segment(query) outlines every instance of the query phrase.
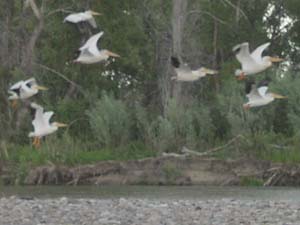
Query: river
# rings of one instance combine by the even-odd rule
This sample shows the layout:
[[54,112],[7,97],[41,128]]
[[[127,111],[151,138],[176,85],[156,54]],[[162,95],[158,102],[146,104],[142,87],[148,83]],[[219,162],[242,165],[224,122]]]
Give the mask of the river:
[[38,198],[56,198],[64,196],[70,198],[95,198],[99,199],[120,198],[128,198],[169,199],[182,199],[215,200],[227,198],[246,200],[285,200],[300,201],[300,189],[292,187],[238,187],[234,186],[230,187],[210,186],[2,186],[0,189],[0,193],[2,197],[8,197],[14,195],[23,198],[29,198],[33,197]]

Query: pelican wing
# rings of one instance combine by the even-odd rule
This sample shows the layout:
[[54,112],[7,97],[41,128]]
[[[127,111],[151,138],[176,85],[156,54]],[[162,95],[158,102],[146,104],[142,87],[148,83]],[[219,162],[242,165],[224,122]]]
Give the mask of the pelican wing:
[[80,53],[78,57],[94,57],[94,53],[93,55],[88,49],[83,49]]
[[94,55],[98,54],[99,50],[98,51],[97,43],[99,39],[104,33],[105,32],[100,32],[96,34],[89,38],[87,42],[81,47],[78,49],[81,51],[87,50]]
[[25,81],[24,82],[25,85],[29,87],[31,87],[35,85],[37,85],[36,79],[35,78],[31,78]]
[[260,95],[263,97],[265,96],[267,91],[268,91],[268,88],[269,80],[265,79],[265,80],[260,81],[260,83],[259,83],[257,88]]
[[233,50],[235,53],[236,51],[236,56],[237,60],[241,63],[243,71],[244,70],[248,70],[249,67],[250,69],[254,66],[252,65],[257,63],[255,61],[250,54],[249,47],[249,43],[247,42],[244,43],[240,44],[234,47]]
[[53,111],[48,111],[50,112],[46,112],[43,114],[44,120],[47,124],[50,124],[50,120],[54,113]]
[[20,89],[22,85],[24,82],[25,81],[20,81],[16,83],[9,88],[9,90],[14,91]]
[[258,47],[251,53],[251,57],[258,63],[261,63],[262,59],[262,54],[264,50],[268,47],[269,47],[270,43],[271,42],[266,42],[268,43],[263,44]]
[[67,16],[64,20],[64,22],[77,23],[84,21],[87,21],[94,17],[93,16],[84,12],[80,12],[82,13],[74,13]]
[[261,86],[263,87],[259,87],[257,90],[261,97],[264,97],[265,96],[267,91],[268,91],[268,87],[266,86]]
[[249,100],[250,101],[254,101],[262,98],[262,97],[258,91],[258,90],[255,84],[253,84],[255,83],[251,84],[251,88],[250,92],[246,95]]
[[37,131],[43,130],[44,129],[49,126],[49,125],[45,119],[44,115],[44,111],[43,107],[35,103],[32,103],[31,106],[35,111],[34,120],[32,122],[33,127],[34,125],[34,130]]
[[93,18],[95,17],[92,17],[88,20],[87,20],[90,25],[94,28],[97,28],[97,24],[95,19]]

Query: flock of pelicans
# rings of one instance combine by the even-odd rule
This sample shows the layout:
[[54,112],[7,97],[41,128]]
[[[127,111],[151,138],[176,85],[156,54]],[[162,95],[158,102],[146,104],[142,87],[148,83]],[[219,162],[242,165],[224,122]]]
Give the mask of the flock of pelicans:
[[[236,70],[235,75],[238,80],[244,80],[246,76],[256,74],[261,72],[272,66],[272,62],[280,62],[284,60],[278,57],[262,56],[263,51],[271,44],[269,43],[263,44],[250,53],[248,43],[242,43],[233,48],[237,59],[241,65],[241,69]],[[51,111],[45,113],[43,107],[35,103],[29,104],[34,111],[34,118],[32,122],[35,131],[29,133],[29,137],[34,138],[33,145],[37,148],[39,147],[41,138],[58,130],[59,127],[66,127],[67,124],[56,122],[50,123],[50,120],[54,113]],[[104,33],[105,32],[99,32],[89,38],[83,46],[79,48],[79,55],[74,61],[75,63],[90,64],[107,61],[109,57],[121,57],[117,54],[105,49],[99,49],[97,43]],[[262,106],[268,104],[277,98],[287,98],[285,97],[274,93],[268,92],[268,80],[263,80],[257,85],[252,81],[246,82],[246,95],[249,101],[243,105],[244,109],[248,109],[252,107]],[[16,107],[17,101],[28,99],[37,94],[41,90],[47,90],[47,88],[39,85],[33,77],[24,81],[20,81],[10,87],[8,93],[10,94],[9,98],[12,102],[12,106]],[[181,62],[178,58],[173,56],[171,59],[171,63],[177,75],[170,79],[180,82],[184,81],[191,82],[195,81],[207,75],[217,74],[217,71],[202,67],[196,70],[192,70],[188,65]],[[70,14],[63,21],[77,24],[88,23],[94,28],[98,28],[94,16],[101,15],[100,13],[89,10],[84,12]]]

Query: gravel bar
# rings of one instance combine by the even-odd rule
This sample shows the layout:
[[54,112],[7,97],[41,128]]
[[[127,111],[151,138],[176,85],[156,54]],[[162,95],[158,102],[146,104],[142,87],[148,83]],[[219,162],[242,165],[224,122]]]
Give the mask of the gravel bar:
[[0,225],[80,225],[184,225],[218,225],[227,224],[233,225],[238,224],[281,225],[300,224],[300,202],[293,201],[247,200],[228,199],[214,200],[161,200],[128,198],[110,199],[77,199],[64,197],[51,199],[30,198],[26,199],[13,196],[6,198],[0,198]]

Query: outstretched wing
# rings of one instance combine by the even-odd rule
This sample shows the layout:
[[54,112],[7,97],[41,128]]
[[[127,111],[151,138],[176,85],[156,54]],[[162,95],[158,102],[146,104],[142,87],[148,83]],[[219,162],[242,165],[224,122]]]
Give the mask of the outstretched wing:
[[93,18],[95,17],[91,17],[91,18],[87,20],[90,25],[94,28],[97,28],[97,24],[95,19]]
[[98,40],[99,40],[104,33],[105,32],[100,32],[96,34],[89,38],[87,42],[81,47],[78,49],[81,51],[87,50],[94,55],[98,54],[99,51],[97,45]]
[[82,13],[74,13],[67,16],[64,20],[64,22],[77,23],[84,21],[86,21],[92,18],[93,16],[84,12],[80,12]]
[[246,96],[249,100],[250,101],[254,101],[262,98],[261,97],[261,96],[255,84],[255,82],[251,81],[246,83]]
[[24,83],[27,87],[31,88],[32,86],[37,85],[36,79],[35,78],[31,78],[29,79],[24,81]]
[[262,80],[258,85],[257,89],[260,95],[263,97],[265,96],[267,91],[268,91],[268,85],[270,81],[268,80]]
[[44,115],[44,111],[43,107],[35,103],[31,103],[31,108],[35,110],[34,117],[34,121],[33,119],[32,124],[34,127],[34,131],[36,132],[41,130],[48,126],[47,122],[45,120]]
[[50,112],[46,112],[43,114],[44,120],[47,124],[50,124],[50,120],[54,113],[53,111],[48,111]]
[[247,42],[237,45],[233,48],[233,52],[235,52],[237,60],[242,64],[244,61],[249,59],[250,58],[251,58],[249,50],[249,44],[250,43]]
[[270,43],[271,42],[268,42],[266,43],[262,45],[261,45],[254,50],[251,54],[251,56],[257,63],[261,63],[262,59],[262,54],[265,49],[269,47]]
[[21,81],[20,81],[16,83],[9,88],[9,90],[14,91],[21,88],[21,87],[24,82],[23,80]]
[[255,65],[256,63],[250,54],[249,48],[249,44],[250,43],[246,42],[235,46],[233,49],[234,53],[235,52],[237,60],[241,63],[242,67],[242,70],[248,70],[252,68],[254,63]]

